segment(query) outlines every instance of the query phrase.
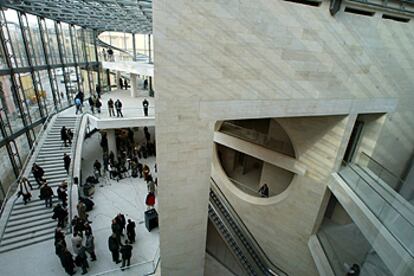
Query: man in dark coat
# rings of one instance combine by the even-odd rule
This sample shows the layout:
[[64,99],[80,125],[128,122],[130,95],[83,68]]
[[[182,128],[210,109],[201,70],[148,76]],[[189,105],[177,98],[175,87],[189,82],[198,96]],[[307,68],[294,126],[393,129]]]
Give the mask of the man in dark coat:
[[117,240],[118,244],[122,245],[121,240],[122,229],[120,225],[117,222],[115,218],[114,220],[113,218],[111,228],[114,235],[115,233],[115,236]]
[[60,204],[58,204],[54,207],[53,212],[54,213],[52,217],[54,219],[58,219],[58,227],[63,227],[65,226],[65,222],[68,215],[68,214],[67,210],[63,208]]
[[118,98],[115,103],[115,106],[117,117],[121,116],[122,117],[123,117],[122,110],[122,103]]
[[119,213],[115,219],[117,224],[120,226],[121,230],[121,234],[123,237],[123,232],[125,228],[126,224],[126,220],[124,215],[120,213]]
[[114,107],[114,103],[112,99],[110,98],[107,103],[109,112],[110,117],[111,116],[115,116]]
[[67,143],[68,139],[67,131],[65,126],[64,125],[61,129],[60,133],[61,137],[61,139],[64,143],[64,146],[67,147]]
[[51,209],[52,205],[53,191],[51,187],[45,182],[41,188],[40,189],[40,198],[44,200],[45,200],[45,205],[47,209],[48,205]]
[[111,251],[113,261],[118,264],[118,263],[122,261],[119,260],[119,252],[120,244],[119,244],[116,236],[114,232],[109,238],[108,241],[109,250]]
[[149,101],[148,103],[147,99],[143,99],[145,100],[142,102],[144,112],[144,116],[148,116],[148,111]]
[[32,167],[32,173],[35,179],[39,186],[39,189],[42,184],[44,180],[44,178],[43,180],[44,170],[39,166],[35,163],[34,163]]
[[126,244],[121,247],[120,251],[122,255],[122,265],[121,267],[123,271],[125,266],[125,265],[130,266],[130,261],[132,254],[132,247],[127,240],[125,243]]
[[70,156],[65,153],[64,154],[64,158],[63,156],[64,163],[64,167],[67,173],[69,174],[69,171],[71,160]]
[[127,232],[127,236],[130,242],[133,243],[135,242],[136,233],[135,232],[135,226],[136,228],[135,222],[130,219],[128,219]]
[[70,275],[74,275],[75,273],[74,269],[75,265],[74,263],[72,254],[66,249],[65,250],[62,255],[61,261],[64,268],[66,272]]

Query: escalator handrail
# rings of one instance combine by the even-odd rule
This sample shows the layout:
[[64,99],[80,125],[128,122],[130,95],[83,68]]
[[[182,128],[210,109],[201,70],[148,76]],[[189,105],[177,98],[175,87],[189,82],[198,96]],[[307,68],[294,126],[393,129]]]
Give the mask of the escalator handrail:
[[272,262],[267,256],[254,237],[248,229],[237,213],[233,208],[229,202],[227,198],[221,190],[213,178],[211,176],[211,187],[216,193],[221,200],[222,198],[222,203],[226,209],[232,216],[235,222],[239,228],[246,236],[251,243],[252,246],[263,262],[269,273],[276,276],[285,276],[289,275],[279,268],[274,264]]

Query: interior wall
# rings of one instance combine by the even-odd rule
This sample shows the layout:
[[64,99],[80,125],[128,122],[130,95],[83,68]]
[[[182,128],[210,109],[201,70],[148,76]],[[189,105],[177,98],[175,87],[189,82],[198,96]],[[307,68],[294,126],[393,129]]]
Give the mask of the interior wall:
[[[281,101],[274,111],[278,115],[282,110],[289,114],[288,102],[314,100],[332,100],[329,107],[315,104],[305,106],[307,111],[317,113],[320,109],[341,110],[340,101],[398,99],[397,111],[386,119],[373,155],[382,163],[389,164],[389,168],[403,168],[414,147],[414,96],[412,89],[414,82],[413,20],[407,23],[384,20],[378,15],[370,17],[340,12],[333,17],[329,14],[329,1],[324,1],[318,8],[286,1],[246,0],[208,1],[178,0],[174,1],[158,0],[153,3],[154,62],[156,74],[154,81],[156,96],[157,156],[159,161],[160,205],[160,242],[163,272],[172,275],[203,275],[205,238],[212,142],[214,121],[207,116],[211,109],[202,107],[214,103],[223,107],[218,114],[213,114],[217,120],[229,119],[231,112],[245,109],[247,104],[252,102],[250,113],[257,117],[277,117],[267,109],[270,101]],[[272,241],[262,239],[261,243],[294,275],[314,275],[316,271],[306,247],[307,240],[320,199],[331,159],[335,157],[331,150],[336,144],[317,142],[325,138],[321,136],[312,142],[320,146],[313,151],[306,149],[300,155],[313,169],[304,177],[299,178],[283,210],[277,208],[260,211],[255,220],[250,220],[248,225],[277,225],[274,229],[261,226],[255,233],[262,237],[272,237]],[[262,208],[251,208],[250,204],[238,203],[247,216]],[[264,214],[269,214],[273,222],[263,223]],[[312,132],[312,126],[306,126],[299,133]],[[186,235],[177,235],[182,228]]]
[[223,264],[227,268],[236,275],[247,275],[233,254],[227,246],[225,242],[217,231],[214,225],[209,221],[207,231],[206,250]]
[[[294,176],[295,175],[291,172],[278,167],[263,161],[263,167],[261,173],[260,183],[259,186],[261,186],[266,183],[268,185],[269,189],[271,195],[275,195],[279,194],[285,190],[290,184]],[[257,191],[259,188],[257,186]]]

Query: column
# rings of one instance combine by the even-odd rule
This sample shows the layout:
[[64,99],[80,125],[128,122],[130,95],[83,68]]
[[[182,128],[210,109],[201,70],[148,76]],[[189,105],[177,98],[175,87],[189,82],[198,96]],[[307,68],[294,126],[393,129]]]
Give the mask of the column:
[[130,73],[130,77],[131,91],[131,97],[135,98],[135,96],[136,98],[138,94],[137,79],[137,74]]
[[121,77],[121,72],[120,71],[116,71],[116,79],[117,89],[121,89],[120,82],[119,84],[119,80]]
[[116,160],[117,158],[117,152],[116,141],[115,130],[113,129],[110,129],[106,130],[106,131],[108,143],[108,154],[112,151],[114,154]]

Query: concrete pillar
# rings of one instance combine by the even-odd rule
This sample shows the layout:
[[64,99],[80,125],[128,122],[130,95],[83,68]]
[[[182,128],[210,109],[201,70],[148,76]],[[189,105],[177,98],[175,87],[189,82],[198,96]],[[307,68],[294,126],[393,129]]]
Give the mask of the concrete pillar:
[[130,76],[131,92],[131,97],[137,97],[138,93],[137,80],[137,75],[131,73]]
[[116,71],[116,78],[115,82],[116,80],[117,89],[121,89],[120,82],[119,84],[119,80],[121,77],[121,73],[120,71]]
[[116,160],[117,158],[117,152],[116,141],[115,130],[113,129],[108,129],[107,131],[106,129],[108,144],[108,154],[112,151],[114,154]]

